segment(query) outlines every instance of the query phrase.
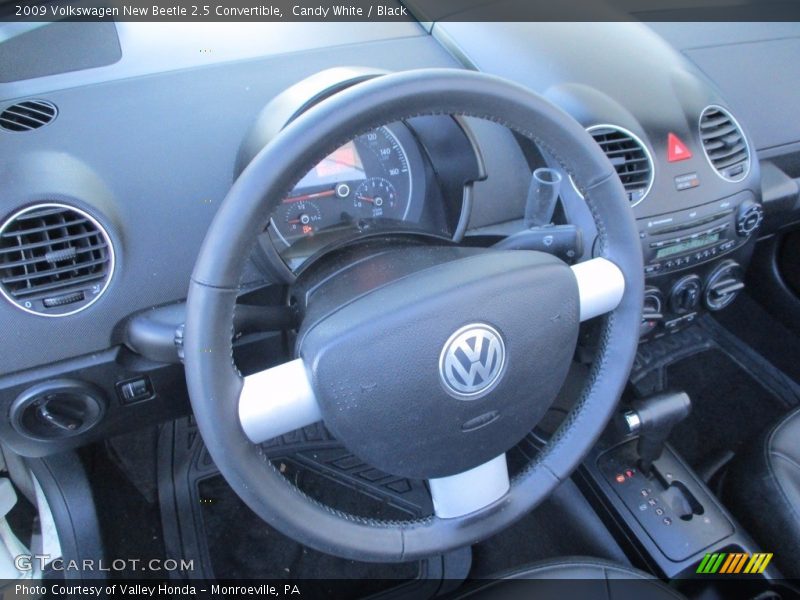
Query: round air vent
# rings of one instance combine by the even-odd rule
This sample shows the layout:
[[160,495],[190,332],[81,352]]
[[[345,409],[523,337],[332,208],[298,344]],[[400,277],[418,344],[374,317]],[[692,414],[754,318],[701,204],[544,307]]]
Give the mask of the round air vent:
[[651,155],[645,144],[633,133],[621,127],[612,125],[596,125],[586,129],[606,155],[614,167],[628,195],[629,200],[632,206],[639,204],[647,195],[652,187],[654,179],[654,167]]
[[47,101],[41,100],[30,100],[15,104],[6,108],[0,114],[0,128],[13,132],[24,132],[37,129],[48,124],[54,120],[57,114],[57,109],[55,105]]
[[750,149],[740,125],[726,109],[718,106],[709,106],[702,111],[699,123],[700,136],[705,155],[713,168],[723,179],[733,182],[738,182],[745,178],[749,172],[750,166]]
[[108,234],[93,216],[79,209],[58,203],[46,203],[28,207],[12,215],[0,227],[0,293],[14,305],[30,313],[51,317],[71,315],[86,308],[95,302],[107,288],[114,270],[114,251]]

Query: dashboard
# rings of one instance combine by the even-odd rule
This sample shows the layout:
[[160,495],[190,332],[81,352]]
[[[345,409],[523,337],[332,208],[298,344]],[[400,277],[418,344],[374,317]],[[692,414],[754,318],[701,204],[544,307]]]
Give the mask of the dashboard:
[[418,220],[421,206],[416,203],[412,206],[413,181],[408,152],[389,127],[384,126],[359,137],[334,151],[308,172],[295,187],[290,195],[282,199],[281,206],[270,217],[271,233],[288,249],[306,246],[309,240],[332,234],[342,230],[363,230],[376,221],[401,223]]
[[[28,390],[53,380],[81,380],[101,400],[103,427],[53,441],[20,433],[20,424],[0,423],[0,434],[25,454],[46,453],[170,414],[169,397],[186,397],[177,356],[145,357],[130,336],[130,322],[143,313],[152,313],[155,332],[164,306],[179,320],[195,258],[211,219],[237,176],[259,149],[313,102],[359,80],[385,72],[428,67],[470,68],[505,77],[539,92],[578,120],[605,152],[621,179],[640,230],[648,285],[642,336],[663,336],[689,324],[703,311],[723,309],[736,296],[757,239],[799,218],[788,185],[800,176],[800,122],[766,128],[759,116],[795,102],[793,86],[772,86],[759,94],[759,111],[749,101],[747,76],[735,81],[714,47],[738,55],[743,49],[791,64],[800,30],[794,25],[714,27],[708,46],[686,34],[693,26],[632,23],[475,23],[451,20],[439,23],[321,24],[256,24],[241,29],[215,24],[219,47],[211,54],[196,54],[203,27],[129,23],[105,24],[90,37],[80,33],[93,23],[62,23],[4,32],[0,64],[14,56],[15,71],[0,82],[0,278],[5,298],[0,299],[0,326],[5,336],[0,363],[0,401],[6,411],[25,404]],[[268,216],[241,283],[243,294],[279,303],[287,301],[280,288],[329,251],[368,239],[395,237],[423,242],[492,246],[527,227],[523,218],[534,169],[553,169],[562,175],[553,227],[573,225],[582,237],[573,261],[592,256],[597,231],[584,199],[555,156],[496,124],[473,118],[437,116],[386,124],[338,147],[297,179]],[[40,36],[64,36],[76,64],[64,64],[65,56],[41,57]],[[771,187],[762,185],[764,164],[783,158],[778,175],[769,163]],[[281,339],[265,338],[273,353],[285,350]],[[285,92],[292,88],[296,97],[287,109]],[[127,397],[134,383],[143,395]],[[175,331],[170,316],[159,324]]]
[[331,244],[354,238],[376,229],[383,231],[422,228],[432,225],[427,221],[420,222],[425,201],[425,181],[421,155],[408,129],[402,124],[390,124],[362,135],[342,146],[322,160],[305,175],[270,217],[268,232],[271,239],[279,248],[279,253],[291,269],[295,270],[309,258]]

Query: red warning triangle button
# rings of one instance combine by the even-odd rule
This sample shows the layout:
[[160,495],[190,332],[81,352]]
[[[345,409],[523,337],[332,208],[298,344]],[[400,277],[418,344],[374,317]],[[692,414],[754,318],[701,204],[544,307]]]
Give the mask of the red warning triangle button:
[[668,162],[675,162],[685,160],[692,157],[692,153],[686,145],[673,133],[668,133]]

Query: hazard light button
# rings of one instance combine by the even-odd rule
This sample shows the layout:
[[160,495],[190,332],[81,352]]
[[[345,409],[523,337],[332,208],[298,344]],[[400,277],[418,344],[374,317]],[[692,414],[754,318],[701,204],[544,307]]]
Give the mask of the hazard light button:
[[668,162],[675,162],[685,160],[692,157],[692,153],[683,141],[673,133],[668,133]]

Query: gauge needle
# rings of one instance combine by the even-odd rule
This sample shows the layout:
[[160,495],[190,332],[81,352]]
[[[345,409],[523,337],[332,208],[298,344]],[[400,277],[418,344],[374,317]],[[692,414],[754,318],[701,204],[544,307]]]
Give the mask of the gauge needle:
[[335,190],[332,189],[319,192],[285,198],[282,202],[285,203],[299,202],[303,201],[332,196],[336,194]]
[[359,196],[358,197],[359,200],[368,202],[373,203],[375,202],[375,199],[371,197]]

